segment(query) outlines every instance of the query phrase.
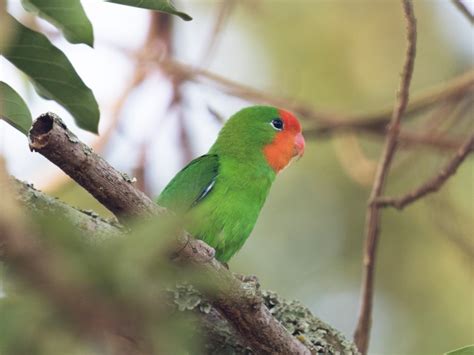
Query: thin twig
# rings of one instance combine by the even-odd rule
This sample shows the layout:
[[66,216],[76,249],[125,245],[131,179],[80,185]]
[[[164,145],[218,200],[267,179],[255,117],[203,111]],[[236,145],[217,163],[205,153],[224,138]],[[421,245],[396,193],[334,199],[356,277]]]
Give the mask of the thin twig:
[[207,105],[207,109],[210,114],[219,125],[224,125],[226,121],[225,117],[213,107],[211,105]]
[[[330,110],[316,110],[308,104],[289,98],[276,96],[235,81],[205,69],[185,64],[174,59],[160,54],[158,58],[151,55],[146,57],[153,63],[158,63],[160,69],[178,76],[183,80],[204,84],[209,83],[228,94],[253,102],[264,103],[287,108],[305,119],[314,121],[319,126],[311,129],[314,134],[322,135],[338,131],[355,130],[359,131],[370,130],[380,130],[384,131],[385,127],[390,121],[392,115],[393,107],[389,107],[374,111],[360,114],[347,114]],[[474,82],[474,70],[470,70],[452,79],[446,83],[439,84],[414,95],[405,112],[405,116],[411,116],[444,103],[448,100],[458,100],[464,98],[473,100]]]
[[468,20],[471,24],[471,25],[474,24],[474,14],[472,14],[466,5],[460,0],[452,0],[453,3],[459,10]]
[[433,148],[440,150],[445,150],[450,151],[458,149],[463,139],[456,136],[451,137],[445,136],[441,136],[421,133],[406,131],[400,131],[398,138],[398,142],[403,144],[405,146],[420,146],[420,145]]
[[[431,220],[432,220],[435,228],[461,253],[466,257],[469,263],[474,262],[474,240],[472,239],[471,232],[465,232],[461,226],[472,219],[472,217],[466,215],[454,205],[452,199],[446,198],[449,196],[445,195],[443,196],[439,196],[429,204]],[[471,267],[472,263],[468,265]],[[468,227],[467,230],[471,230]]]
[[[180,75],[169,75],[169,72],[161,70],[159,66],[159,70],[163,72],[167,76],[172,89],[172,93],[169,105],[168,104],[167,114],[171,115],[172,113],[176,114],[178,122],[179,140],[181,144],[181,148],[183,161],[183,165],[187,164],[194,156],[187,125],[184,107],[185,105],[185,98],[182,85],[184,82],[184,76]],[[153,21],[157,23],[160,30],[155,33],[156,39],[165,49],[164,59],[174,55],[174,48],[172,38],[172,30],[174,19],[170,14],[162,13],[156,13],[153,18]],[[157,61],[158,65],[160,65],[162,61]]]
[[[376,128],[385,127],[390,121],[393,109],[388,108],[358,115],[352,115],[326,110],[316,110],[306,103],[300,102],[290,98],[276,96],[266,92],[245,85],[204,69],[190,66],[177,61],[173,59],[163,60],[162,68],[184,77],[189,81],[204,83],[208,81],[221,90],[231,95],[253,102],[265,103],[289,109],[302,117],[320,124],[319,129],[333,131],[338,130],[364,128]],[[441,103],[445,100],[452,99],[469,95],[474,88],[474,69],[454,78],[449,82],[429,89],[415,96],[411,101],[406,110],[406,114],[415,114]]]
[[[456,136],[452,137],[445,135],[436,135],[413,132],[405,130],[399,131],[398,142],[403,144],[403,147],[422,146],[439,150],[452,151],[458,149],[460,145],[460,143],[463,139]],[[360,135],[378,139],[385,136],[385,132],[381,130],[365,129],[355,129]],[[327,137],[327,132],[322,133],[317,129],[306,129],[304,132],[305,139],[309,140],[314,139]],[[355,130],[346,129],[348,130],[341,130],[334,133],[336,135],[354,131]]]
[[[113,134],[118,131],[123,109],[129,98],[136,88],[140,86],[143,82],[150,74],[150,66],[146,65],[148,61],[145,55],[148,51],[148,46],[149,40],[147,40],[141,50],[129,58],[134,62],[134,69],[130,80],[123,89],[112,104],[110,110],[110,118],[107,123],[105,130],[101,132],[100,136],[91,144],[93,150],[100,154],[103,152],[110,140]],[[42,188],[47,191],[57,191],[61,189],[61,187],[71,181],[68,177],[62,174],[57,174],[47,180],[47,185]],[[126,48],[121,51],[124,52]]]
[[224,31],[223,30],[228,21],[233,10],[236,4],[236,0],[226,0],[218,4],[219,8],[209,41],[205,47],[200,63],[200,67],[206,67],[209,63],[216,50],[219,41]]
[[469,154],[474,151],[474,134],[468,139],[467,139],[457,152],[439,172],[439,173],[434,176],[417,188],[400,197],[381,197],[374,199],[378,207],[393,207],[400,210],[406,206],[431,193],[438,191],[447,180],[453,175],[454,175],[459,167]]
[[146,178],[146,170],[148,154],[148,147],[149,145],[147,140],[139,146],[138,151],[139,151],[137,160],[135,165],[131,172],[136,179],[136,184],[135,184],[137,188],[148,196],[151,196],[151,192],[147,183]]
[[357,327],[354,336],[354,340],[359,350],[363,354],[367,354],[370,336],[372,317],[376,252],[379,237],[380,211],[378,206],[372,202],[383,193],[386,180],[396,149],[401,119],[406,109],[409,98],[409,88],[413,72],[416,53],[416,21],[411,0],[402,0],[403,9],[407,24],[407,48],[396,105],[393,112],[383,152],[377,167],[376,174],[369,201],[366,218],[366,237],[364,249],[364,270],[362,288],[362,299]]

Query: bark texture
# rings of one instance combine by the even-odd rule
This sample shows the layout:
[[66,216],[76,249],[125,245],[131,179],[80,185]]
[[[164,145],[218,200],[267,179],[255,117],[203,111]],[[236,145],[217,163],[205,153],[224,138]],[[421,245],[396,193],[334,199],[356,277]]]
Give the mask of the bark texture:
[[91,148],[83,143],[67,128],[59,117],[51,112],[42,115],[34,122],[29,134],[30,150],[38,152],[60,168],[97,199],[102,204],[118,217],[126,217],[151,216],[163,211],[139,190],[133,186],[133,180],[125,174],[121,173],[115,169],[101,157],[93,152]]

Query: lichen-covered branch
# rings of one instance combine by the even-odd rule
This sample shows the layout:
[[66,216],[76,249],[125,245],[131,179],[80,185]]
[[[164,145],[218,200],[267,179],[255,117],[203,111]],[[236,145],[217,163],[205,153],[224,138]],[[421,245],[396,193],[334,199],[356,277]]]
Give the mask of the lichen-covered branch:
[[240,282],[220,263],[209,255],[213,252],[207,244],[199,240],[195,240],[195,244],[186,243],[179,253],[176,258],[178,262],[190,263],[202,269],[213,281],[214,287],[211,293],[207,294],[211,302],[235,328],[245,341],[256,353],[269,354],[311,354],[310,350],[304,346],[302,342],[291,336],[281,323],[276,320],[265,305],[257,287],[249,287],[248,283]]
[[[71,222],[74,227],[83,232],[83,235],[87,236],[90,242],[100,242],[104,240],[124,234],[123,227],[119,225],[117,221],[104,219],[92,211],[83,211],[70,206],[34,188],[33,185],[15,179],[11,179],[11,184],[16,190],[16,199],[24,206],[36,214],[45,214],[61,216]],[[1,190],[8,187],[0,187]]]
[[[336,354],[355,355],[359,354],[354,344],[346,339],[340,332],[312,315],[308,309],[298,301],[287,301],[271,291],[261,291],[257,290],[261,295],[265,307],[269,309],[272,314],[292,335],[296,337],[308,347],[312,353],[325,354]],[[193,312],[198,315],[199,325],[202,329],[203,336],[207,337],[206,348],[208,354],[226,354],[247,355],[253,353],[251,349],[247,347],[245,342],[237,335],[222,314],[213,307],[203,295],[190,285],[180,285],[174,291],[174,302],[179,310]],[[248,281],[247,289],[254,290],[256,286],[254,282]],[[202,317],[203,313],[207,317]]]
[[[313,352],[331,353],[358,354],[353,343],[345,339],[343,335],[330,326],[313,316],[309,310],[296,301],[287,301],[280,298],[276,293],[268,291],[260,291],[257,284],[251,280],[242,284],[241,288],[247,292],[253,292],[260,298],[258,299],[283,326],[288,331],[302,342]],[[212,305],[209,301],[209,297],[204,296],[192,286],[183,284],[176,287],[173,291],[173,302],[179,311],[187,312],[192,311],[197,315],[196,329],[206,340],[204,345],[208,354],[228,353],[230,351],[235,354],[248,354],[252,351],[247,342],[235,329],[223,315],[220,310]],[[114,222],[105,220],[91,212],[78,210],[35,189],[29,184],[10,179],[9,183],[16,188],[15,199],[36,214],[48,214],[52,213],[68,219],[83,234],[89,236],[91,242],[102,242],[112,237],[125,236],[126,232]],[[209,261],[209,256],[198,260],[203,263]],[[120,346],[126,346],[131,352],[130,344],[125,343]],[[194,254],[194,249],[190,248],[186,251]],[[212,250],[208,249],[206,253],[212,254]],[[186,240],[182,240],[182,245],[186,245]],[[8,187],[1,185],[2,190]],[[179,260],[183,260],[182,255]]]

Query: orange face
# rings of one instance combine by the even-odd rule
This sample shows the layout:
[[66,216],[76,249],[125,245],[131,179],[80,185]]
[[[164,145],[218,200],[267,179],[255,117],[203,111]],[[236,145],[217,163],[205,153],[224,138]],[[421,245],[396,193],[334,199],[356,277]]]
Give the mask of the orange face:
[[305,142],[300,124],[296,117],[290,112],[280,109],[279,112],[281,121],[283,122],[283,127],[276,134],[273,142],[264,147],[264,154],[269,164],[273,169],[277,173],[287,166],[294,158],[299,158],[304,154]]

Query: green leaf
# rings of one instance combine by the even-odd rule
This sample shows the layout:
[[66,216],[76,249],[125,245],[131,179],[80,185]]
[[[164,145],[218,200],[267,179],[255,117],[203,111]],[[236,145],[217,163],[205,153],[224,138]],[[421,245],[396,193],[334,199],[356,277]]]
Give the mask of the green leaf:
[[461,348],[445,353],[445,355],[474,355],[474,345],[469,345],[471,346],[468,346]]
[[91,90],[85,85],[64,53],[52,44],[43,34],[33,31],[11,18],[16,30],[8,47],[2,54],[14,65],[29,77],[39,94],[45,98],[54,100],[68,110],[74,118],[78,126],[86,130],[97,133],[100,114],[97,102]]
[[6,47],[11,37],[12,33],[10,19],[6,11],[6,1],[4,0],[0,0],[0,49]]
[[11,125],[26,135],[27,135],[32,123],[32,117],[28,107],[25,102],[17,92],[7,84],[1,81],[0,82],[0,118],[3,119]]
[[83,9],[80,0],[22,0],[23,7],[28,11],[38,15],[61,30],[67,40],[72,43],[84,43],[92,47],[94,42],[92,25]]
[[182,18],[183,20],[188,21],[192,20],[192,17],[185,13],[178,11],[173,5],[170,0],[106,0],[106,1],[119,4],[148,9],[167,13],[171,14],[176,15]]

